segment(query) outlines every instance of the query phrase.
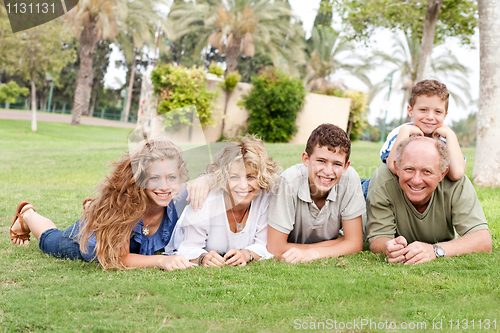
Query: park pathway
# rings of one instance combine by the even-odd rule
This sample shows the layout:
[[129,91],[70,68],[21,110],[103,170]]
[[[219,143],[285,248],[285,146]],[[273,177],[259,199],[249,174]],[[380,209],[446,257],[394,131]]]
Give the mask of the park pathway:
[[[88,125],[101,126],[116,127],[135,128],[136,124],[132,123],[127,123],[123,122],[90,117],[81,117],[81,124]],[[32,115],[31,111],[11,110],[6,110],[0,109],[0,119],[30,120],[31,120]],[[66,123],[71,123],[71,115],[60,114],[56,114],[44,112],[37,112],[37,121],[59,122]]]

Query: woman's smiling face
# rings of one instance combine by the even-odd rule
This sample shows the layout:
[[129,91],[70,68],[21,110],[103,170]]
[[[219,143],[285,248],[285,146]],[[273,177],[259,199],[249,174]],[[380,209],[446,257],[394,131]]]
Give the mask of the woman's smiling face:
[[238,161],[234,161],[231,165],[228,176],[227,190],[230,195],[233,198],[235,206],[242,203],[246,205],[250,204],[251,201],[257,197],[260,191],[260,187],[257,179],[258,175],[253,171],[245,167],[242,162]]

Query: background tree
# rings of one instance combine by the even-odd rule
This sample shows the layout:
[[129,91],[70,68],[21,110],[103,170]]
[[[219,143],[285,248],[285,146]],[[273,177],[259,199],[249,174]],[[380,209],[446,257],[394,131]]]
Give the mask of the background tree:
[[479,111],[477,117],[477,141],[475,162],[472,176],[476,184],[481,186],[496,187],[500,186],[500,118],[498,108],[500,104],[500,58],[498,52],[498,42],[500,39],[500,3],[495,0],[479,0],[479,10],[480,50],[480,80]]
[[175,41],[191,32],[196,31],[199,39],[195,53],[199,53],[208,44],[219,51],[219,54],[224,54],[228,72],[236,70],[241,55],[251,57],[258,53],[267,53],[275,65],[284,67],[292,63],[299,63],[304,62],[302,46],[303,42],[301,38],[303,33],[300,25],[290,21],[293,16],[288,2],[264,0],[232,0],[224,2],[219,0],[207,2],[199,1],[173,4],[169,17],[169,39]]
[[[4,58],[0,58],[0,66],[6,68],[11,72],[16,72],[22,77],[30,82],[31,93],[32,125],[32,131],[36,132],[37,128],[36,116],[37,104],[36,86],[45,80],[46,73],[53,73],[56,77],[61,70],[67,63],[75,60],[75,51],[68,42],[71,38],[64,26],[62,20],[55,20],[21,33],[6,32],[2,35],[0,41],[0,49],[8,50],[8,55]],[[0,10],[4,10],[2,6]]]
[[[386,51],[382,51],[376,50],[372,51],[373,55],[370,61],[377,62],[386,66],[389,68],[388,76],[393,76],[392,86],[403,89],[403,96],[401,108],[401,123],[406,113],[406,104],[408,100],[411,89],[417,81],[417,70],[419,61],[420,49],[420,45],[419,40],[408,34],[395,37],[392,50]],[[469,69],[460,63],[454,54],[446,50],[444,51],[435,49],[432,60],[431,73],[434,77],[446,83],[451,96],[458,105],[464,107],[466,106],[466,102],[470,101],[470,87],[468,79]],[[383,80],[371,85],[368,97],[369,103],[378,94],[383,91],[389,86],[389,80]]]
[[418,70],[416,80],[427,78],[431,66],[430,59],[434,43],[441,41],[450,36],[456,36],[460,38],[463,44],[470,44],[470,38],[474,33],[474,29],[477,24],[477,3],[473,0],[430,0],[426,2],[419,0],[408,0],[404,1],[396,0],[337,0],[337,6],[341,11],[345,20],[349,22],[353,29],[351,34],[352,38],[367,37],[371,35],[376,27],[383,27],[395,30],[399,29],[419,39],[420,45],[419,61],[417,65]]
[[78,70],[72,112],[72,125],[79,125],[81,116],[88,115],[91,92],[93,84],[93,63],[98,41],[102,39],[112,39],[117,35],[118,31],[117,19],[126,19],[127,0],[80,0],[75,8],[65,15],[66,20],[68,24],[77,28],[78,36],[80,42],[79,51],[80,66]]
[[[128,67],[128,88],[127,98],[125,102],[124,116],[124,120],[127,121],[130,113],[130,109],[134,92],[134,86],[138,58],[140,62],[145,55],[147,57],[148,50],[154,50],[156,41],[156,34],[160,24],[168,20],[161,10],[157,10],[159,5],[165,4],[164,0],[135,0],[133,1],[127,1],[126,19],[117,22],[120,31],[116,39],[116,41],[123,53]],[[161,51],[165,52],[167,47],[165,43],[160,43]]]

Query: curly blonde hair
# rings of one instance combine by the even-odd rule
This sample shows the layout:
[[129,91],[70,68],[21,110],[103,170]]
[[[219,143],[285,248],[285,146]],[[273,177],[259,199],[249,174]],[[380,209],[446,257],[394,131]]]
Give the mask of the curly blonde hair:
[[211,190],[226,190],[226,186],[229,178],[229,171],[233,162],[239,161],[243,160],[244,166],[256,173],[260,188],[265,191],[269,191],[277,184],[281,170],[281,165],[268,156],[264,143],[254,135],[246,135],[239,140],[228,145],[214,156],[214,161],[207,167],[207,171],[209,178],[209,182]]
[[87,252],[87,240],[95,235],[97,241],[96,250],[96,255],[99,262],[104,268],[122,269],[126,268],[120,260],[127,253],[133,229],[147,210],[148,198],[145,187],[149,177],[148,168],[153,162],[164,159],[170,159],[176,161],[179,168],[181,182],[186,182],[189,176],[185,161],[183,160],[180,148],[171,142],[164,140],[142,141],[135,150],[120,157],[113,165],[112,173],[96,185],[99,194],[85,211],[82,218],[85,222],[79,236],[81,252]]

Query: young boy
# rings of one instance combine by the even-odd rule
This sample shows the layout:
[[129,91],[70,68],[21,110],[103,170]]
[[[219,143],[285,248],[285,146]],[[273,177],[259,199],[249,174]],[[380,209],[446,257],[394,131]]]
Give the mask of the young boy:
[[436,80],[424,80],[417,83],[412,89],[408,109],[408,113],[414,122],[404,124],[398,127],[389,133],[388,137],[380,152],[382,161],[387,164],[392,173],[396,174],[394,164],[396,149],[392,149],[405,139],[412,135],[421,135],[431,137],[438,137],[447,144],[450,152],[450,162],[448,176],[450,180],[456,181],[462,178],[465,173],[465,161],[463,156],[455,133],[447,126],[443,124],[445,118],[447,114],[449,95],[448,91],[445,85]]
[[[307,142],[306,150],[302,155],[302,162],[285,170],[280,177],[279,188],[271,199],[268,216],[268,251],[278,258],[290,263],[307,262],[317,259],[351,254],[361,251],[363,243],[362,230],[362,215],[365,211],[365,202],[361,189],[359,177],[355,170],[350,167],[350,141],[345,131],[332,124],[322,124],[312,132]],[[343,229],[343,235],[339,235],[339,229]]]

